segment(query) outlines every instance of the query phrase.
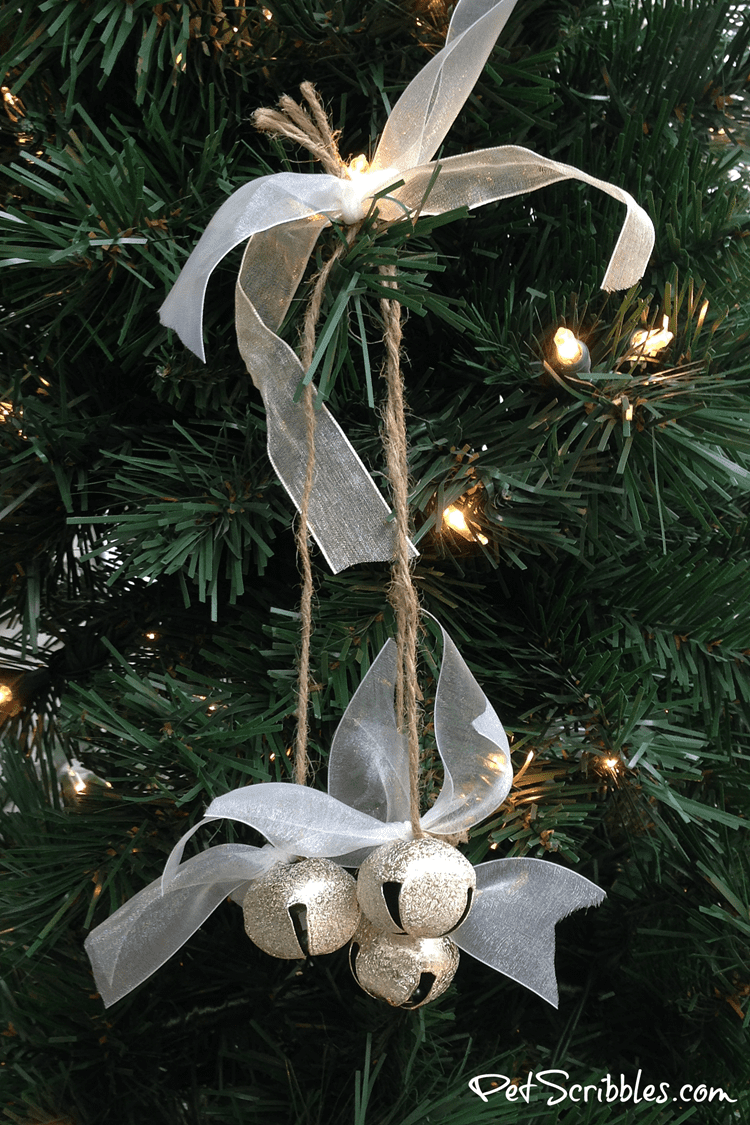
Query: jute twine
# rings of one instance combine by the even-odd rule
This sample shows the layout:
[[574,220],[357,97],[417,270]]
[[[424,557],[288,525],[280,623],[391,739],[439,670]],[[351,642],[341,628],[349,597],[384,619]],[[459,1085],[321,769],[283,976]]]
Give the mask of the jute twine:
[[[410,816],[412,831],[416,839],[424,835],[420,823],[419,780],[419,750],[417,666],[417,635],[420,612],[418,595],[413,581],[409,551],[408,456],[403,377],[400,364],[401,341],[401,306],[396,300],[381,299],[381,308],[385,329],[386,364],[385,369],[387,396],[384,408],[384,440],[388,476],[391,487],[397,533],[397,547],[392,566],[389,599],[396,616],[397,669],[395,691],[396,716],[400,728],[406,732],[409,758]],[[394,266],[382,266],[380,273],[393,279],[396,271]],[[395,280],[384,282],[388,287],[395,288]]]
[[[313,595],[314,591],[307,524],[309,505],[315,471],[315,435],[316,423],[313,386],[309,383],[304,389],[302,399],[306,414],[307,464],[295,535],[302,581],[300,605],[300,651],[298,663],[297,716],[294,756],[294,777],[298,784],[306,785],[309,768],[308,745],[309,726],[310,658]],[[332,131],[322,104],[312,84],[302,83],[301,90],[309,111],[285,94],[279,101],[280,110],[261,108],[254,113],[253,122],[256,128],[272,135],[290,138],[309,150],[314,157],[321,162],[328,173],[346,179],[348,174],[339,154],[336,141],[337,134]],[[316,329],[326,284],[332,267],[345,248],[342,242],[320,270],[306,310],[301,338],[300,357],[303,368],[307,370],[312,362],[316,339]]]
[[[383,414],[387,470],[392,491],[397,540],[388,599],[396,615],[397,643],[396,712],[399,728],[406,731],[409,755],[411,827],[415,838],[424,835],[420,825],[419,792],[419,752],[417,666],[417,635],[420,609],[417,592],[412,579],[409,551],[408,464],[403,379],[400,362],[401,340],[401,305],[394,299],[381,300],[386,354],[385,373],[387,393]],[[315,416],[313,387],[305,387],[303,400],[306,412],[308,457],[296,536],[302,581],[300,612],[301,641],[298,668],[297,721],[294,762],[295,782],[305,785],[308,773],[308,722],[313,586],[307,527],[307,516],[315,469]],[[348,179],[348,170],[337,149],[337,134],[331,128],[322,104],[312,85],[306,82],[300,87],[309,111],[285,95],[279,102],[280,110],[259,109],[252,118],[257,129],[295,140],[320,161],[329,174]],[[318,275],[305,315],[301,344],[301,363],[307,370],[314,355],[316,332],[324,290],[333,265],[351,243],[361,224],[348,227],[346,243],[339,244]],[[395,267],[380,267],[389,288],[396,288]]]

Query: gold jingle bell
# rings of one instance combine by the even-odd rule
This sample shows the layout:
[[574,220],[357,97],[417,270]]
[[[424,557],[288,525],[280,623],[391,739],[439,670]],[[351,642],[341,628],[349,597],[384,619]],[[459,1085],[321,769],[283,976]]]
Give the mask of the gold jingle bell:
[[444,841],[429,837],[385,845],[372,852],[360,866],[357,881],[357,895],[362,913],[379,929],[392,933],[429,938],[441,937],[457,928],[468,915],[476,888],[476,876],[473,866],[456,848]]
[[348,942],[356,929],[360,915],[356,894],[355,879],[331,860],[312,858],[289,864],[277,865],[251,884],[243,903],[245,931],[254,943],[271,956],[286,959],[298,959],[332,952]]
[[455,974],[459,961],[459,949],[448,937],[430,938],[419,938],[382,932],[363,918],[352,940],[350,948],[350,965],[355,978],[364,991],[374,998],[384,1000],[393,1006],[414,1009],[434,1000],[448,988]]

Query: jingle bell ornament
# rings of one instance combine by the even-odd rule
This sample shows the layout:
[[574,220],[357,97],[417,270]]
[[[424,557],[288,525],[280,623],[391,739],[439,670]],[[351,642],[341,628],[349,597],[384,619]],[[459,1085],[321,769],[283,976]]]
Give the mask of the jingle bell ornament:
[[464,921],[469,913],[476,888],[476,876],[473,866],[456,848],[444,841],[429,837],[385,845],[372,852],[360,866],[357,882],[357,896],[362,913],[379,929],[394,934],[407,934],[413,937],[436,938],[450,933]]
[[278,865],[253,882],[243,901],[245,932],[258,947],[272,956],[285,959],[298,959],[332,952],[346,944],[355,932],[360,916],[354,879],[338,865],[327,859],[312,858],[290,864]]
[[[323,910],[316,895],[284,897],[279,886],[270,894],[258,889],[267,874],[300,853],[309,860],[292,865],[295,879],[322,860],[325,868],[364,866],[367,857],[398,842],[411,850],[408,747],[395,717],[396,645],[389,639],[367,672],[336,729],[328,764],[328,793],[287,782],[252,784],[214,798],[203,820],[189,829],[174,846],[162,874],[92,931],[85,943],[101,998],[108,1008],[156,972],[230,896],[239,900],[248,892],[249,932],[262,947],[283,957],[300,958],[305,952],[297,936],[280,954],[262,939],[270,929],[269,912],[260,902],[268,896],[287,932],[304,919],[308,952],[320,952],[345,942],[355,929],[356,907],[332,944],[322,944],[318,922],[322,914],[326,927],[339,921],[335,895],[325,890]],[[373,950],[358,946],[353,961],[365,989],[377,995],[378,982],[369,980],[371,961],[384,970],[387,949],[419,949],[441,953],[439,972],[423,962],[397,996],[383,987],[380,992],[392,1003],[419,1004],[446,986],[445,962],[455,959],[454,945],[557,1007],[558,996],[554,965],[555,925],[572,912],[602,903],[605,893],[578,873],[542,859],[516,857],[486,861],[475,868],[477,891],[468,917],[451,932],[451,941],[384,933]],[[500,808],[512,785],[511,750],[499,719],[448,635],[442,629],[443,653],[435,700],[435,738],[445,777],[436,801],[420,820],[422,830],[441,839],[465,832]],[[224,817],[256,829],[266,837],[268,845],[217,844],[184,860],[184,848],[194,833]],[[399,921],[409,914],[401,885],[398,897]],[[455,921],[459,920],[469,898],[468,890],[459,897]],[[431,904],[437,912],[446,896],[444,885]],[[417,851],[441,843],[419,840]],[[406,970],[397,968],[391,975],[402,980]],[[342,875],[351,895],[354,881]],[[397,881],[389,872],[383,883]],[[306,909],[289,913],[289,905]]]
[[459,961],[459,948],[447,937],[423,938],[387,933],[379,930],[363,918],[352,940],[350,948],[350,965],[355,978],[364,991],[374,998],[384,1000],[393,1006],[414,1009],[432,1001],[448,988],[455,974]]

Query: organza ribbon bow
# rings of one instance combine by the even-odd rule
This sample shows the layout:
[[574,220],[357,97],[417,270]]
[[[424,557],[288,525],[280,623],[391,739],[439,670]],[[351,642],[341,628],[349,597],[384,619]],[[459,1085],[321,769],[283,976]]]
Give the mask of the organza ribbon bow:
[[[407,743],[397,728],[394,706],[396,645],[389,640],[369,669],[341,719],[330,752],[328,793],[289,783],[259,783],[232,791],[211,802],[205,819],[183,836],[168,859],[164,873],[92,932],[85,943],[99,992],[108,1007],[150,976],[179,949],[228,895],[241,900],[256,878],[274,865],[299,857],[329,857],[344,866],[357,867],[373,849],[385,843],[413,839],[409,813],[409,776]],[[601,904],[605,893],[581,875],[544,859],[496,859],[476,866],[477,894],[468,917],[450,936],[458,947],[557,1006],[554,949],[554,923],[579,908]],[[512,771],[508,742],[497,715],[444,629],[443,655],[434,708],[435,738],[444,769],[444,782],[436,802],[421,819],[422,830],[436,836],[460,835],[497,810],[511,789]],[[258,829],[270,843],[265,848],[236,844],[215,846],[182,863],[184,844],[200,827],[224,817]]]
[[[367,172],[350,167],[348,180],[325,174],[284,173],[259,177],[234,192],[213,216],[160,310],[162,323],[174,329],[187,347],[204,360],[202,329],[204,296],[212,270],[233,247],[249,239],[236,287],[236,323],[240,353],[263,398],[268,416],[268,455],[287,492],[299,509],[307,461],[305,409],[294,397],[305,373],[296,355],[275,333],[282,322],[321,230],[332,221],[356,224],[374,207],[380,220],[393,221],[415,214],[436,215],[461,207],[473,208],[569,179],[583,180],[626,205],[625,221],[601,285],[606,290],[629,288],[643,276],[654,242],[654,228],[648,216],[625,190],[518,146],[504,146],[431,161],[472,88],[517,0],[458,0],[443,47],[417,75],[394,106]],[[392,559],[395,531],[388,506],[350,443],[325,407],[317,411],[316,462],[307,525],[334,573],[357,563]]]

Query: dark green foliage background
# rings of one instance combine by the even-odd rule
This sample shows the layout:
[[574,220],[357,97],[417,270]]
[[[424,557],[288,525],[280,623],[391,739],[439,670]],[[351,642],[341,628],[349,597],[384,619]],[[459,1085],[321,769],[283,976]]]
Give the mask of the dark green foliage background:
[[[270,21],[256,5],[49,0],[0,6],[3,63],[0,399],[0,680],[14,685],[15,701],[0,712],[0,1094],[7,1119],[20,1122],[312,1125],[473,1125],[482,1121],[611,1125],[748,1121],[750,988],[749,759],[750,225],[747,178],[750,23],[743,5],[720,0],[521,0],[442,150],[445,155],[507,143],[525,145],[629,189],[654,217],[657,245],[641,286],[609,297],[598,289],[623,216],[618,203],[574,182],[441,221],[367,226],[332,275],[321,330],[342,290],[354,284],[345,314],[334,322],[316,375],[339,422],[381,481],[379,264],[394,261],[406,310],[405,356],[419,586],[425,606],[447,626],[512,735],[516,770],[536,751],[516,797],[471,836],[470,859],[529,854],[573,866],[608,891],[605,905],[558,926],[559,1011],[465,956],[451,991],[416,1014],[387,1009],[358,991],[342,951],[308,966],[270,960],[245,939],[239,910],[226,904],[151,981],[105,1013],[82,949],[86,933],[159,873],[174,843],[214,796],[239,785],[287,777],[298,635],[293,509],[267,462],[262,404],[235,351],[232,296],[239,251],[216,269],[206,305],[206,367],[159,325],[157,310],[208,219],[232,190],[261,173],[313,169],[305,153],[254,133],[249,114],[312,79],[329,107],[344,156],[372,151],[391,104],[443,40],[450,9],[439,0],[269,0]],[[322,787],[330,735],[391,626],[385,566],[329,575],[319,559],[313,645],[312,750]],[[517,1076],[551,1067],[569,1071],[571,1083],[618,1079],[723,1086],[735,1103],[545,1104],[479,1100],[466,1086],[474,1073]],[[595,366],[590,380],[564,380],[541,365],[553,329],[564,322],[587,340]],[[443,508],[471,489],[486,547],[437,530]],[[647,366],[626,360],[632,332],[667,316],[675,339]],[[429,724],[435,657],[425,649],[425,801],[440,787]],[[78,797],[56,776],[67,758],[103,779]],[[309,286],[305,280],[282,332],[294,344]],[[317,264],[336,246],[337,231],[321,236]],[[227,823],[212,840],[243,838]]]

